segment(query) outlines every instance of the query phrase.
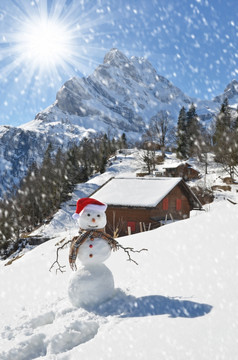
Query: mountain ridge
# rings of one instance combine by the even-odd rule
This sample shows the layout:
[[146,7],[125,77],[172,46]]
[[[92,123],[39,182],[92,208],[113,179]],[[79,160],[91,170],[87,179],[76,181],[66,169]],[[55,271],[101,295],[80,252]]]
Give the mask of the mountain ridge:
[[134,56],[129,59],[117,49],[113,48],[105,55],[103,63],[96,68],[92,74],[87,77],[79,78],[74,77],[65,82],[56,95],[56,99],[54,103],[36,115],[35,119],[18,127],[12,127],[0,126],[0,152],[1,156],[0,165],[0,198],[7,189],[11,190],[13,186],[17,186],[33,161],[39,163],[43,160],[43,155],[49,143],[55,148],[67,149],[74,144],[79,144],[82,138],[91,134],[98,132],[106,133],[110,131],[117,136],[126,133],[128,139],[138,140],[149,123],[151,118],[161,111],[167,111],[172,122],[176,124],[179,112],[182,106],[188,107],[192,102],[196,103],[197,112],[204,124],[209,124],[219,110],[221,102],[228,93],[232,105],[238,103],[238,83],[234,79],[225,89],[224,94],[219,95],[212,101],[201,100],[190,98],[163,76],[159,75],[147,59],[139,58]]

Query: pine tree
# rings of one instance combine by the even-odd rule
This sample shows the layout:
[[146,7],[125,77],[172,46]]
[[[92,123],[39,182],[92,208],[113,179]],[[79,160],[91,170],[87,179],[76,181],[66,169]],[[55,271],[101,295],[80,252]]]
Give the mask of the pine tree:
[[14,224],[14,220],[15,218],[13,210],[12,212],[13,205],[12,201],[4,199],[4,200],[0,201],[0,255],[4,255],[6,250],[8,247],[10,243],[9,239],[14,235],[14,230],[15,230],[13,226]]
[[95,150],[94,147],[95,143],[93,139],[91,138],[84,138],[81,142],[81,143],[78,150],[78,156],[79,156],[78,160],[80,167],[79,176],[80,174],[80,180],[79,182],[83,181],[87,181],[89,177],[92,173],[94,166],[95,157],[94,159]]
[[123,133],[120,138],[119,142],[120,150],[122,149],[126,149],[127,147],[127,142],[126,135],[127,134]]
[[30,166],[26,175],[22,181],[14,199],[16,220],[15,222],[19,227],[21,229],[27,228],[36,226],[40,221],[43,216],[41,215],[42,189],[42,182],[40,176],[39,170],[35,162]]
[[187,156],[187,134],[186,136],[187,128],[187,116],[186,111],[184,106],[180,109],[177,126],[177,150],[176,148],[177,156],[180,158],[186,158]]
[[40,223],[55,210],[54,201],[54,189],[55,185],[54,168],[54,161],[52,153],[53,149],[50,143],[44,155],[43,161],[39,173],[38,179],[39,183],[40,195],[39,203],[40,207]]
[[216,119],[216,124],[214,136],[214,144],[215,160],[223,165],[224,168],[229,174],[232,179],[234,178],[234,173],[237,172],[238,160],[238,141],[236,128],[237,126],[237,117],[233,121],[231,114],[227,97],[222,104],[220,111]]
[[236,110],[236,115],[231,125],[232,131],[236,132],[237,134],[238,132],[238,106]]
[[192,103],[187,113],[186,135],[187,139],[186,138],[187,144],[187,155],[190,157],[199,154],[200,150],[201,134],[201,130],[195,105]]
[[54,162],[54,174],[55,184],[54,191],[55,191],[54,195],[54,199],[56,208],[58,208],[59,207],[61,202],[62,202],[67,199],[65,198],[64,197],[64,191],[66,187],[65,171],[66,159],[61,149],[59,148],[56,155]]
[[227,144],[228,138],[230,134],[231,124],[231,114],[228,103],[228,99],[226,97],[225,99],[221,106],[220,111],[216,118],[216,123],[214,137],[214,143],[216,148],[216,152],[218,155],[219,151],[219,148],[222,148],[223,144]]

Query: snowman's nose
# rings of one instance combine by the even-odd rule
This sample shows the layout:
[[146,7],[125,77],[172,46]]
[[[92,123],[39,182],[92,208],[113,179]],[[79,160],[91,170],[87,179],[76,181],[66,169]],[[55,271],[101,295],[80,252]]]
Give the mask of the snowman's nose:
[[92,222],[95,223],[96,219],[95,221],[95,218],[92,218]]

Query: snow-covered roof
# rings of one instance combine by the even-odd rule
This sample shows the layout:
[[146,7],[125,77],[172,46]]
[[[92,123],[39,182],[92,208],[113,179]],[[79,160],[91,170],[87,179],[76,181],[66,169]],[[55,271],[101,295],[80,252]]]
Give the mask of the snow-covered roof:
[[191,167],[191,165],[187,162],[174,162],[169,165],[164,166],[164,169],[174,169],[182,165],[186,165],[186,164]]
[[163,177],[159,178],[114,178],[112,179],[93,194],[92,197],[96,199],[109,205],[126,206],[151,207],[155,207],[177,184],[183,179],[179,177],[174,178]]

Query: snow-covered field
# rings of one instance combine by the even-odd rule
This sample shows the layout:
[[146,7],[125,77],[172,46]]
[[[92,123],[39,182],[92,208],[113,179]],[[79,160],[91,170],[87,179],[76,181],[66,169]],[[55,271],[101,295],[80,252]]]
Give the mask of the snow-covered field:
[[[149,359],[183,360],[187,359],[205,360],[236,360],[238,351],[238,308],[237,304],[238,294],[238,206],[220,198],[203,212],[196,213],[189,219],[167,225],[155,230],[117,239],[125,246],[132,246],[136,249],[147,248],[148,251],[132,254],[138,265],[127,261],[127,255],[121,250],[114,252],[105,264],[113,273],[116,290],[113,298],[100,306],[96,306],[90,311],[72,306],[67,295],[69,281],[72,276],[72,272],[68,264],[68,247],[60,252],[60,263],[66,265],[66,272],[57,274],[49,269],[56,256],[56,243],[63,238],[69,239],[77,233],[77,225],[70,217],[76,208],[70,206],[80,197],[88,196],[113,175],[125,173],[132,175],[138,167],[132,154],[117,159],[105,174],[93,178],[85,184],[78,185],[71,201],[63,205],[50,224],[38,229],[36,233],[51,236],[51,240],[27,252],[19,259],[6,266],[7,261],[0,262],[0,276],[1,280],[0,295],[0,360],[28,360],[35,359],[64,360]],[[238,199],[235,187],[232,199]],[[216,174],[212,171],[210,179],[215,178]]]

